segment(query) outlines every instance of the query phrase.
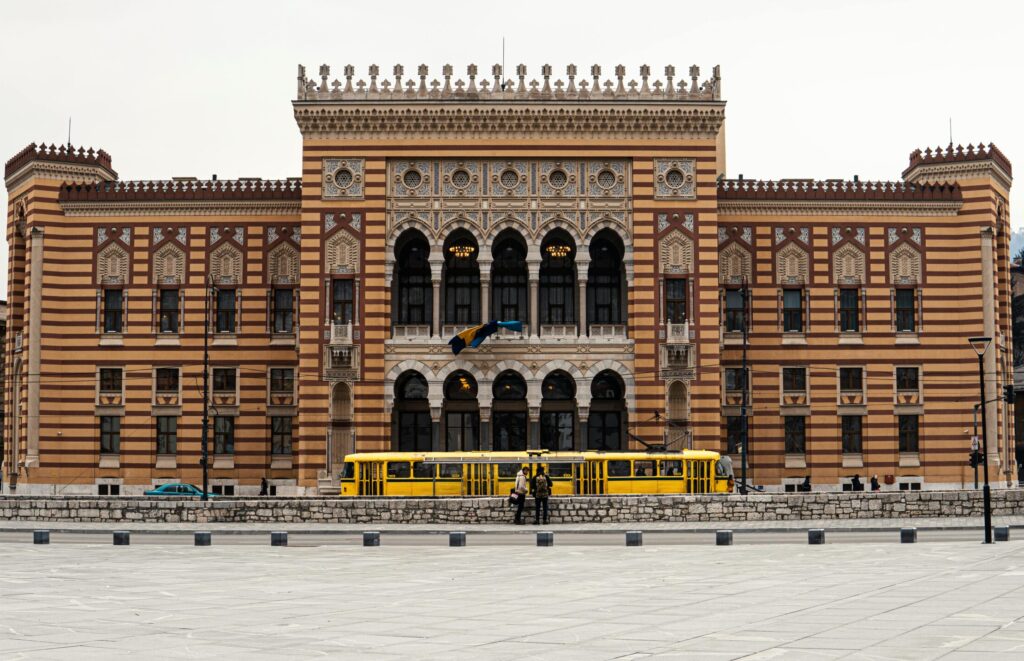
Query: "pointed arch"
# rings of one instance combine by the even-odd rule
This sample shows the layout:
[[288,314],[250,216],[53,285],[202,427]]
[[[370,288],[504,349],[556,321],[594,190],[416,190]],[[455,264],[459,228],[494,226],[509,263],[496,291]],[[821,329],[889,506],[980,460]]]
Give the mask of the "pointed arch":
[[693,241],[681,231],[677,229],[671,231],[659,241],[660,272],[664,274],[689,274],[693,272]]
[[328,273],[358,273],[360,269],[360,247],[358,239],[354,235],[343,229],[338,229],[325,243],[326,269]]
[[543,225],[540,232],[537,233],[533,240],[532,244],[540,247],[555,230],[561,230],[568,234],[569,237],[576,247],[583,246],[583,240],[576,225],[570,221],[560,216],[547,220]]
[[126,249],[116,242],[111,242],[97,255],[97,281],[106,284],[127,284],[129,271],[129,255]]
[[865,256],[862,251],[850,243],[846,243],[833,253],[833,279],[838,284],[865,284]]
[[666,391],[666,406],[667,420],[675,422],[689,420],[689,393],[686,383],[679,381],[673,381],[669,385]]
[[179,284],[184,282],[185,266],[185,252],[173,243],[169,242],[155,252],[153,259],[153,279],[155,284]]
[[903,243],[890,252],[889,259],[890,280],[892,284],[907,285],[917,285],[921,283],[921,256],[920,252],[908,244]]
[[778,284],[795,284],[804,285],[808,284],[808,255],[806,251],[791,241],[776,253],[776,280]]
[[224,242],[210,254],[209,260],[210,264],[210,274],[216,284],[242,284],[242,254],[240,250],[229,242]]
[[273,284],[292,284],[298,282],[299,274],[299,253],[296,247],[287,241],[282,241],[267,254],[267,273],[268,281]]
[[635,414],[636,410],[636,404],[635,381],[632,370],[622,363],[618,361],[610,359],[606,359],[595,363],[588,368],[584,377],[589,389],[589,385],[596,375],[605,370],[610,370],[616,373],[622,379],[625,390],[625,396],[627,408],[630,414]]
[[720,252],[719,263],[719,282],[724,283],[738,283],[751,279],[751,253],[739,244],[734,242],[729,245]]

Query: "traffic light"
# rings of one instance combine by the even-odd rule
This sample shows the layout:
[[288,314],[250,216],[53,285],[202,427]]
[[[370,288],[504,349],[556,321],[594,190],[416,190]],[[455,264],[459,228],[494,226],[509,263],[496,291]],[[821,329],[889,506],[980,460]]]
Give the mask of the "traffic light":
[[1012,404],[1015,400],[1014,385],[1003,385],[1003,400],[1007,403]]
[[971,451],[969,454],[969,459],[968,463],[970,467],[975,468],[978,466],[977,458],[978,458],[978,451]]

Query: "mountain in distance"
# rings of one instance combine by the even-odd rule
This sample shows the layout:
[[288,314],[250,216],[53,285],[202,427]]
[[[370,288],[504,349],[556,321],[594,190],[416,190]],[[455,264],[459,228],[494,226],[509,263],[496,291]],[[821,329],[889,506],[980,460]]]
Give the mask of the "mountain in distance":
[[1024,228],[1015,230],[1011,230],[1010,249],[1011,261],[1024,249]]

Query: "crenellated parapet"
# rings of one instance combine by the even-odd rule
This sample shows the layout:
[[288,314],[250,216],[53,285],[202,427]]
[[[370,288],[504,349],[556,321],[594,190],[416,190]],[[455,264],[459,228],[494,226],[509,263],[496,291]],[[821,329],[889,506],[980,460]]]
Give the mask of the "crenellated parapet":
[[32,177],[38,177],[70,182],[91,182],[117,179],[117,172],[112,169],[111,157],[106,151],[67,145],[38,145],[33,142],[5,163],[5,182],[8,190],[14,190]]
[[378,65],[370,65],[367,78],[353,82],[355,68],[349,64],[343,68],[344,83],[336,78],[329,83],[331,68],[322,64],[319,69],[320,81],[307,77],[305,65],[298,66],[297,101],[373,101],[377,102],[444,101],[465,102],[469,101],[518,102],[571,100],[576,101],[672,102],[687,101],[721,101],[721,79],[719,66],[715,66],[711,77],[700,82],[700,68],[695,65],[689,67],[688,76],[677,78],[674,65],[664,67],[665,80],[651,80],[651,68],[645,64],[639,68],[639,79],[626,80],[626,69],[622,64],[614,67],[614,80],[606,77],[602,82],[602,66],[594,64],[590,69],[590,78],[579,76],[576,64],[567,65],[565,79],[552,79],[552,66],[541,66],[540,79],[529,77],[526,65],[516,66],[515,77],[503,78],[503,67],[497,63],[491,67],[491,79],[480,77],[477,65],[471,63],[466,70],[466,78],[453,79],[454,69],[450,64],[442,66],[441,80],[430,78],[428,65],[419,65],[415,76],[406,77],[403,65],[393,66],[393,82],[388,78],[381,78]]
[[901,173],[904,179],[911,182],[932,181],[949,181],[980,176],[993,176],[1004,188],[1009,189],[1012,181],[1012,166],[1008,158],[992,143],[954,147],[952,143],[946,147],[928,148],[924,150],[917,149],[910,154],[908,167]]
[[465,78],[455,79],[451,65],[442,66],[441,79],[431,78],[427,65],[419,65],[415,76],[406,78],[403,66],[395,65],[392,79],[381,76],[378,66],[370,66],[368,79],[353,80],[356,72],[350,64],[344,68],[344,82],[331,78],[330,66],[320,66],[319,81],[307,77],[305,66],[298,66],[297,99],[293,102],[295,118],[304,137],[319,139],[572,139],[715,139],[724,120],[720,70],[716,65],[710,78],[700,81],[700,67],[689,67],[689,76],[677,78],[674,66],[665,67],[665,80],[652,80],[650,66],[641,66],[638,79],[627,80],[625,66],[614,67],[614,78],[602,78],[601,66],[591,66],[590,77],[579,76],[576,65],[567,66],[565,79],[552,79],[552,66],[542,66],[539,78],[529,76],[526,65],[517,65],[514,77],[505,78],[500,64],[492,67],[491,78],[479,77],[477,65],[469,65]]
[[874,215],[891,215],[898,214],[921,215],[951,214],[956,212],[964,202],[959,184],[922,184],[886,181],[832,180],[819,181],[807,179],[768,181],[736,179],[719,181],[717,191],[720,210],[725,213],[790,214],[835,214],[857,212]]
[[139,215],[199,215],[240,213],[249,215],[262,214],[297,213],[301,203],[302,184],[299,179],[275,180],[244,179],[238,180],[112,181],[106,181],[93,184],[70,184],[62,186],[59,192],[59,200],[66,216]]
[[111,164],[111,156],[102,149],[95,151],[91,148],[76,148],[70,145],[50,145],[32,143],[6,162],[5,169],[5,178],[10,176],[15,172],[30,162],[36,160],[67,163],[97,165],[113,172]]

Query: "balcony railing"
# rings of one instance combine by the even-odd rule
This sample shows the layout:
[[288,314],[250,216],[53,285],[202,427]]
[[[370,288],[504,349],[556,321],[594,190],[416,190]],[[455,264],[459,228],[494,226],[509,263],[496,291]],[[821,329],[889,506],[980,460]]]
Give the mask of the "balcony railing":
[[681,323],[676,323],[668,322],[666,325],[666,342],[671,344],[680,343],[690,343],[689,321]]
[[430,326],[425,324],[401,324],[392,326],[392,339],[404,338],[415,339],[428,339],[431,334]]
[[675,379],[692,380],[694,376],[694,354],[692,345],[661,345],[661,379]]
[[336,380],[353,381],[358,379],[360,362],[358,346],[329,346],[324,349],[324,375],[326,380]]
[[352,322],[340,324],[336,323],[332,324],[331,328],[330,345],[351,345],[353,340]]
[[545,324],[540,326],[540,336],[548,338],[573,338],[577,337],[577,326],[574,324]]
[[589,328],[589,337],[594,338],[623,339],[626,337],[626,325],[622,324],[591,324]]

